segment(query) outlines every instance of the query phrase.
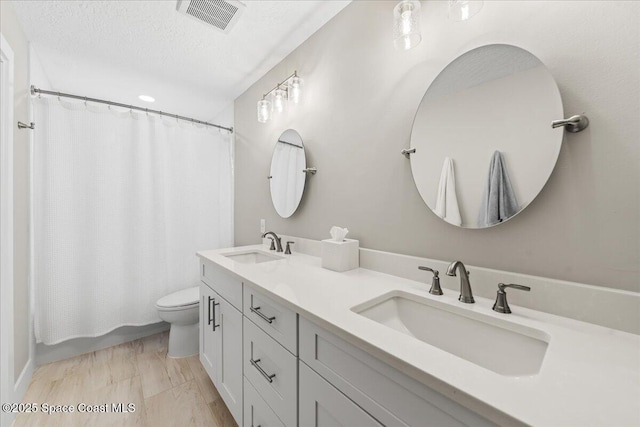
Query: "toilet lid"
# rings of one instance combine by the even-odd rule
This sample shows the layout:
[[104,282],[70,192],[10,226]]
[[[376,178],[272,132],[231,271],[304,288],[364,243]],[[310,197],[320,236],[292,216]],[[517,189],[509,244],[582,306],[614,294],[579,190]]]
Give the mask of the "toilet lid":
[[160,307],[172,308],[173,307],[178,307],[196,304],[199,302],[199,288],[200,287],[196,286],[191,288],[181,290],[168,295],[161,298],[157,301],[156,305]]

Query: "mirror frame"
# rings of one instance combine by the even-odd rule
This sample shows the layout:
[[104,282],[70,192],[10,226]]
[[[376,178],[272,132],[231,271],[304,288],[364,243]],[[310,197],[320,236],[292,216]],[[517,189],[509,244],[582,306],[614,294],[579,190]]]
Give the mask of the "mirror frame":
[[[520,208],[520,210],[505,220],[494,224],[483,227],[473,227],[462,225],[456,225],[449,222],[440,217],[424,198],[416,180],[413,163],[412,159],[413,155],[406,155],[410,160],[411,174],[415,187],[424,203],[431,213],[439,219],[447,224],[457,228],[477,230],[489,229],[507,222],[514,218],[528,208],[544,189],[550,179],[557,164],[564,139],[564,133],[563,128],[558,128],[557,147],[555,151],[554,160],[548,176],[544,180],[536,194],[530,199],[526,205]],[[506,46],[518,49],[526,52],[535,58],[546,68],[549,75],[555,84],[555,92],[557,95],[557,101],[559,105],[558,118],[564,117],[564,109],[561,94],[559,88],[555,79],[544,63],[535,55],[526,49],[521,47],[505,43],[490,43],[470,49],[458,55],[449,62],[433,77],[418,104],[414,116],[409,137],[409,151],[416,148],[412,143],[416,120],[423,102],[429,90],[441,74],[453,63],[471,52],[490,46]],[[551,129],[551,122],[549,126]]]
[[[279,134],[273,149],[269,169],[269,186],[271,202],[278,216],[285,219],[291,217],[299,209],[306,187],[307,174],[303,170],[307,168],[306,149],[304,145],[304,142],[300,134],[295,129],[289,128]],[[304,161],[303,167],[300,172],[302,175],[302,188],[295,207],[287,216],[282,215],[276,206],[273,195],[273,179],[271,173],[271,169],[273,166],[273,162],[278,146],[278,144],[283,136],[286,132],[294,132],[299,137],[301,146],[303,151]]]

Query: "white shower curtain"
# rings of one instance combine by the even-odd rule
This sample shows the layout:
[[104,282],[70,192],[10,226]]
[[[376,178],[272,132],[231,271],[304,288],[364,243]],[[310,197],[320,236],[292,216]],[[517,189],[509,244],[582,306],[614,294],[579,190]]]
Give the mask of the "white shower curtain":
[[159,321],[154,305],[157,299],[171,292],[198,284],[198,264],[195,251],[229,246],[233,244],[232,145],[231,136],[221,134],[214,128],[198,128],[192,124],[128,111],[118,112],[105,106],[69,102],[49,98],[34,100],[36,118],[33,181],[35,329],[38,342],[54,344],[73,338],[100,336],[124,325],[144,325]]

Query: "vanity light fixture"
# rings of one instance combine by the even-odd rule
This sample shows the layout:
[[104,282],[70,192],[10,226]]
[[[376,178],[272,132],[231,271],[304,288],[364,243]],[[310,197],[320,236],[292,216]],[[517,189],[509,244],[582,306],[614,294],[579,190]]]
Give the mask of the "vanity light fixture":
[[270,120],[271,116],[272,107],[272,103],[264,97],[257,103],[257,107],[258,121],[261,123],[265,123]]
[[464,21],[469,19],[478,13],[482,9],[484,1],[482,0],[448,0],[448,15],[450,20],[457,21]]
[[422,38],[420,30],[420,2],[413,0],[403,0],[396,5],[393,12],[394,16],[393,36],[395,48],[399,50],[408,50],[418,45]]
[[295,75],[291,79],[289,86],[289,99],[295,103],[297,104],[299,102],[300,98],[301,91],[302,79],[296,75]]
[[274,92],[273,98],[273,102],[274,110],[279,113],[283,112],[284,111],[284,107],[285,99],[287,95],[286,91],[280,88],[279,84],[277,88]]
[[[267,123],[272,117],[272,111],[283,112],[285,108],[287,99],[297,104],[301,96],[301,88],[303,81],[297,74],[297,70],[279,83],[273,88],[263,95],[262,99],[257,102],[257,109],[258,121],[261,123]],[[267,98],[271,95],[272,102]]]

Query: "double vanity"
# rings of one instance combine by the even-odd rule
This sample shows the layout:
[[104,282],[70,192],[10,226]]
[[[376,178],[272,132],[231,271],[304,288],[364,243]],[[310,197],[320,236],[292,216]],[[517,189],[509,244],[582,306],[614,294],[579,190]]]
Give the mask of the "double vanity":
[[417,426],[550,425],[638,425],[637,400],[640,396],[639,356],[640,340],[635,335],[513,305],[513,315],[492,311],[494,300],[476,296],[476,304],[463,304],[455,291],[446,288],[443,295],[430,295],[428,284],[360,268],[342,273],[322,269],[320,258],[302,253],[287,255],[267,250],[268,246],[259,245],[199,252],[201,273],[200,359],[239,426],[366,426],[395,425]]

